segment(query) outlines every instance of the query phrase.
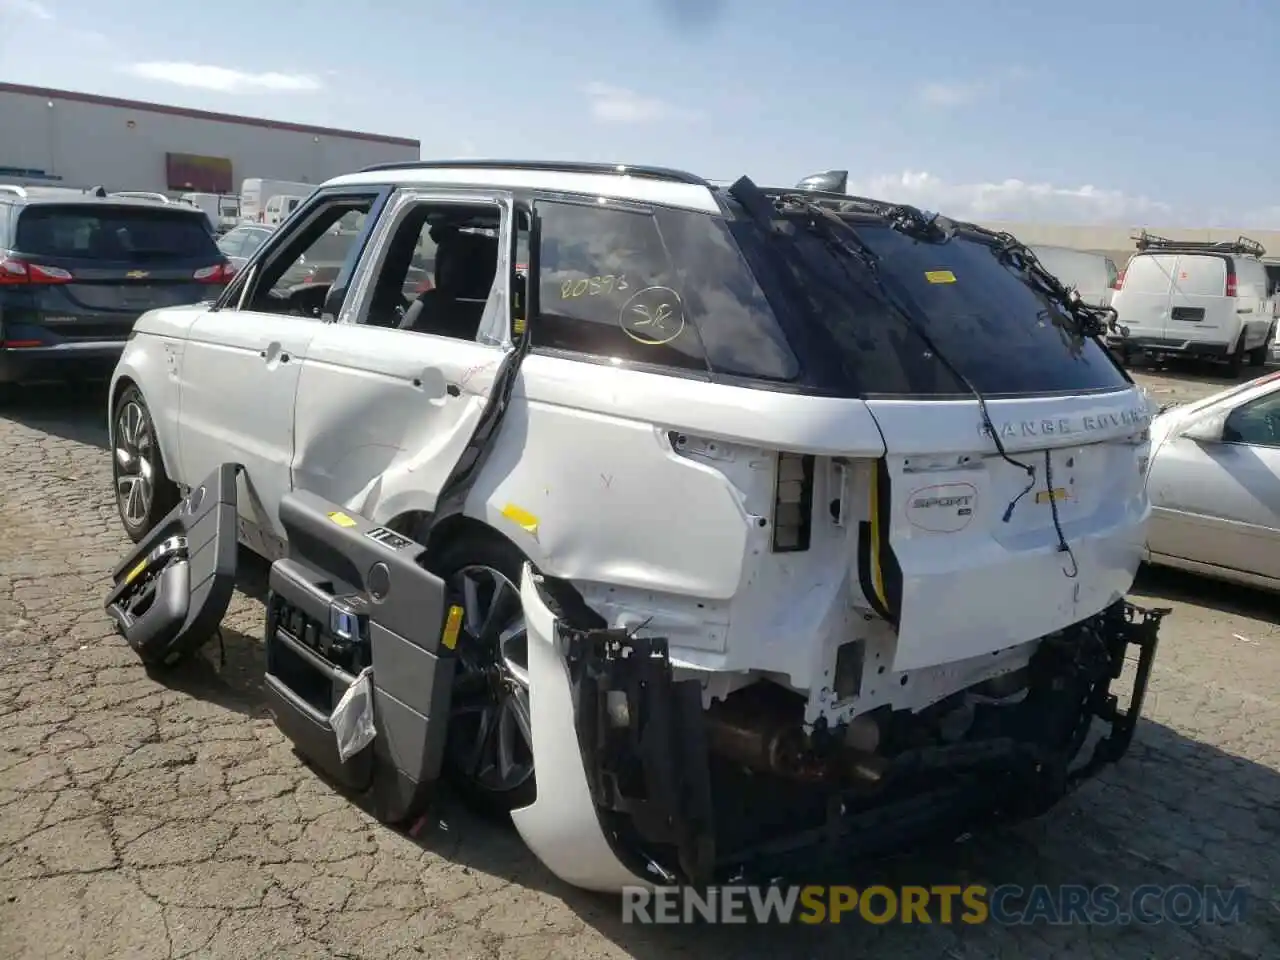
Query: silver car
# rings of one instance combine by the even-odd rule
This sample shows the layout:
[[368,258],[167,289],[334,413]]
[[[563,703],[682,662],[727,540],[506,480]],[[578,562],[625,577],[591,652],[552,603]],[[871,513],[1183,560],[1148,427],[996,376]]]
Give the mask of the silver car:
[[1148,490],[1153,507],[1147,538],[1147,562],[1179,568],[1221,579],[1280,592],[1280,372],[1274,372],[1193,403],[1165,410],[1152,421],[1152,458],[1148,470]]

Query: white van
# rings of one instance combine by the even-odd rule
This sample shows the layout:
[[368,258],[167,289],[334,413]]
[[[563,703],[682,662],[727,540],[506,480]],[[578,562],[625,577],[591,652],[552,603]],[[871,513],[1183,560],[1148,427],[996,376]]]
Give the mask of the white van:
[[290,216],[305,197],[294,195],[281,195],[271,196],[264,209],[262,217],[262,222],[268,225],[278,225]]
[[[315,189],[315,185],[298,182],[257,178],[247,178],[242,182],[240,194],[241,208],[240,213],[242,220],[253,222],[267,222],[267,206],[273,198],[281,195],[297,199],[309,196]],[[295,201],[291,207],[287,204],[282,208],[287,212],[298,205]]]
[[1109,306],[1119,273],[1115,263],[1108,257],[1102,254],[1058,246],[1032,245],[1031,249],[1044,267],[1065,285],[1074,288],[1086,303],[1096,306]]
[[1247,238],[1222,242],[1173,241],[1143,233],[1136,238],[1138,250],[1121,274],[1112,301],[1120,326],[1129,335],[1108,337],[1124,358],[1139,353],[1149,356],[1189,356],[1227,360],[1233,374],[1238,373],[1246,358],[1252,366],[1262,366],[1267,361],[1274,320],[1266,268],[1260,258],[1266,253],[1261,244]]

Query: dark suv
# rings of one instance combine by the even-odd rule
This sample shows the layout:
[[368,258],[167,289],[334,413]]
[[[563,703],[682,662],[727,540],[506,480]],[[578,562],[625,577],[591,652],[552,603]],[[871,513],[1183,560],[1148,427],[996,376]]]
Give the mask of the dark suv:
[[0,385],[37,379],[64,379],[110,373],[137,318],[149,309],[213,300],[233,275],[225,256],[219,251],[201,211],[185,206],[71,190],[0,186]]

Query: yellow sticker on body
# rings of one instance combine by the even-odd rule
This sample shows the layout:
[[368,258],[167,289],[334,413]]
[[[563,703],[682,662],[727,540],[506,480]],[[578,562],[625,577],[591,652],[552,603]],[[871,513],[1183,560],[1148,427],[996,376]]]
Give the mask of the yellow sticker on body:
[[347,514],[340,511],[328,512],[327,516],[330,520],[341,527],[348,528],[356,526],[357,522]]
[[938,270],[934,271],[925,271],[925,279],[932,284],[956,283],[956,278],[954,273],[948,270]]
[[1062,501],[1070,498],[1070,494],[1068,490],[1064,488],[1056,488],[1051,491],[1046,490],[1037,492],[1035,499],[1038,504],[1048,503],[1052,501]]
[[532,535],[536,536],[538,531],[539,523],[538,517],[518,506],[509,503],[502,511],[502,515],[513,522]]
[[463,606],[452,605],[448,611],[441,642],[446,649],[452,650],[456,648],[464,616]]

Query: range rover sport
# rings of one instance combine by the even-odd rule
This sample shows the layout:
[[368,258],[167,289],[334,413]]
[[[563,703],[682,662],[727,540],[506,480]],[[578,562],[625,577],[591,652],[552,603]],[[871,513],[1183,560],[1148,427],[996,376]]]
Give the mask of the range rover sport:
[[[839,836],[850,854],[1046,810],[1081,778],[1124,753],[1139,713],[1160,617],[1124,602],[1144,548],[1149,413],[1142,394],[1099,341],[1114,316],[1064,289],[1015,238],[894,204],[814,190],[761,188],[745,177],[725,187],[679,171],[566,163],[464,161],[381,166],[324,183],[244,265],[216,304],[155,310],[142,317],[114,375],[109,412],[117,505],[137,550],[118,567],[107,608],[143,658],[169,663],[207,640],[229,601],[237,540],[272,560],[265,689],[278,723],[303,752],[392,823],[415,816],[445,772],[480,805],[510,815],[533,852],[566,881],[592,889],[707,879]],[[317,285],[280,281],[340,218],[363,214],[335,276]],[[337,746],[333,711],[352,684],[371,681],[373,741],[353,754]],[[1127,711],[1110,691],[1130,645],[1139,651],[1139,673]],[[434,265],[424,293],[404,281],[422,256]],[[1111,728],[1095,749],[1083,750],[1095,719]],[[176,342],[176,370],[156,360]]]

